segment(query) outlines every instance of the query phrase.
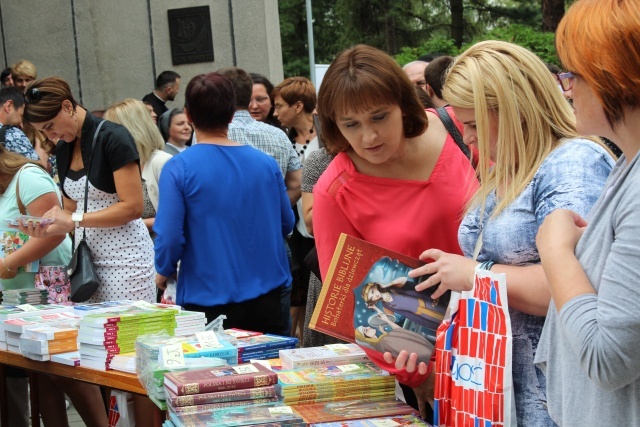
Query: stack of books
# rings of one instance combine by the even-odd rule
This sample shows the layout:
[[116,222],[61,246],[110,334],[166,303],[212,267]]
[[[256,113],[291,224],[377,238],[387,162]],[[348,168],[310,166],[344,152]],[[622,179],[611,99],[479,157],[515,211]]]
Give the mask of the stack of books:
[[195,333],[204,331],[207,323],[205,314],[201,312],[197,312],[182,310],[176,314],[176,328],[174,332],[174,336],[187,336],[195,334]]
[[79,351],[72,351],[72,352],[56,354],[51,356],[51,362],[58,363],[70,366],[80,366],[80,356]]
[[11,305],[4,305],[0,306],[0,321],[16,318],[64,312],[73,312],[73,307],[60,305],[46,304],[40,304],[38,305],[28,305],[20,307]]
[[27,289],[7,290],[3,291],[3,305],[12,305],[16,306],[24,304],[38,305],[43,304],[47,304],[49,295],[48,290],[42,290],[34,288]]
[[133,352],[135,348],[135,340],[141,335],[163,332],[170,334],[175,330],[175,310],[165,310],[147,309],[134,306],[129,306],[109,311],[85,315],[80,322],[79,340],[80,346],[81,366],[105,371],[109,369],[112,358],[117,354]]
[[73,351],[77,351],[78,347],[77,339],[78,335],[77,325],[61,325],[59,326],[45,325],[26,329],[20,336],[20,352],[26,357],[34,360],[45,361],[49,361],[52,355]]
[[221,408],[265,403],[278,402],[279,400],[274,386],[264,386],[235,390],[231,390],[180,396],[174,393],[170,389],[165,389],[166,402],[168,410],[179,415],[192,414]]
[[216,409],[209,411],[191,414],[177,414],[169,412],[171,421],[175,427],[192,427],[196,426],[221,427],[253,426],[276,427],[299,427],[307,426],[307,422],[300,416],[293,411],[290,407],[277,402],[275,403],[267,403]]
[[78,304],[73,307],[74,312],[79,316],[83,317],[90,314],[94,314],[102,312],[124,309],[134,304],[134,301],[126,300],[120,300],[118,301],[108,301],[97,303]]
[[281,350],[279,352],[279,357],[282,363],[283,369],[289,370],[316,366],[339,365],[355,363],[368,362],[369,360],[364,351],[357,344],[331,344],[319,347],[311,347]]
[[110,369],[133,374],[136,374],[136,352],[131,352],[129,353],[123,353],[114,355],[109,366]]
[[298,339],[294,337],[288,337],[268,334],[257,335],[239,338],[237,339],[238,357],[238,363],[246,363],[253,359],[260,360],[275,358],[279,357],[279,351],[285,349],[291,349],[296,347],[298,343]]
[[332,422],[322,422],[309,424],[309,427],[384,427],[382,426],[391,427],[409,426],[412,427],[433,427],[432,425],[424,421],[420,418],[418,416],[409,414],[410,415],[402,415],[390,416],[367,419],[351,420],[347,420]]
[[21,310],[9,313],[10,310],[5,310],[4,314],[11,318],[0,322],[0,349],[17,353],[21,353],[20,348],[20,338],[24,331],[30,328],[35,328],[44,325],[54,325],[65,324],[73,326],[77,324],[79,318],[70,312],[71,306],[67,311],[53,312],[49,310],[23,311]]
[[[376,418],[382,418],[376,423],[352,424],[358,426],[382,426],[413,425],[415,424],[395,424],[392,422],[386,422],[390,417],[394,418],[405,415],[410,415],[419,416],[418,411],[405,403],[391,398],[376,398],[370,399],[367,398],[344,401],[340,401],[318,402],[294,405],[291,406],[292,410],[304,419],[310,425],[318,425],[318,423],[331,423],[338,422],[340,426],[347,426],[346,422],[350,420],[360,420]],[[419,423],[418,422],[417,426],[429,425]]]
[[175,426],[192,425],[227,426],[250,425],[268,423],[280,423],[280,425],[305,425],[303,420],[288,407],[277,400],[273,386],[277,381],[277,375],[262,365],[254,363],[210,369],[166,373],[164,381],[170,418]]
[[310,402],[336,401],[358,399],[385,398],[393,400],[395,393],[395,377],[370,362],[330,366],[319,366],[289,371],[278,372],[278,382],[276,389],[284,403],[291,404]]

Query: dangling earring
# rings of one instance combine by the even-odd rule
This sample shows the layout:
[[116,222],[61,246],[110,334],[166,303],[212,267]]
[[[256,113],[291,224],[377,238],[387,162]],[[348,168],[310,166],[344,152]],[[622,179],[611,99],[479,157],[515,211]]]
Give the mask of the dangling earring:
[[73,117],[75,113],[75,110],[71,110],[70,112],[70,116],[72,116]]

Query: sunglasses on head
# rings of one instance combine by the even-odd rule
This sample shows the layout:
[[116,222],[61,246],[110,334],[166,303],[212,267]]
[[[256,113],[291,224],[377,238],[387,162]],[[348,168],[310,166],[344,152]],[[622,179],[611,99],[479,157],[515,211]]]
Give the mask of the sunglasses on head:
[[40,90],[37,88],[29,88],[25,93],[24,97],[27,104],[35,104],[39,102],[42,98],[42,97],[48,93],[49,92],[44,92]]

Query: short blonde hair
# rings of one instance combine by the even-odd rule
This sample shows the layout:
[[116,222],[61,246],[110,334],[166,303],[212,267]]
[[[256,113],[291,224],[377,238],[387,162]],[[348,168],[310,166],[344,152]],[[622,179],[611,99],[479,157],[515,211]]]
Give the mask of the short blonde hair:
[[18,76],[26,76],[31,78],[35,80],[37,76],[36,67],[32,62],[23,59],[18,62],[11,67],[11,73],[14,80]]
[[163,150],[165,144],[158,128],[153,121],[149,112],[145,106],[141,101],[132,98],[128,98],[109,107],[104,114],[104,118],[113,122],[123,125],[130,132],[134,139],[140,158],[141,163],[146,163],[150,158],[154,150]]
[[[505,190],[493,213],[495,217],[518,196],[530,182],[541,164],[562,138],[578,138],[574,113],[569,104],[564,98],[543,62],[529,50],[511,43],[499,41],[485,41],[473,45],[456,59],[447,76],[443,90],[443,98],[453,107],[475,109],[475,114],[480,158],[478,171],[482,185],[470,202],[469,209],[481,205],[483,209],[488,195],[499,187]],[[489,118],[493,114],[498,123],[498,137],[494,167],[490,169]]]

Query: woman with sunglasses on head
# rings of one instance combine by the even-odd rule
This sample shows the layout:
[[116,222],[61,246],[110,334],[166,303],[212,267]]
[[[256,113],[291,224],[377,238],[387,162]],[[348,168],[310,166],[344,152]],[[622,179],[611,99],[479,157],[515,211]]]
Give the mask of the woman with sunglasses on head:
[[[487,41],[476,44],[457,57],[447,76],[443,90],[444,99],[451,105],[456,116],[464,125],[464,138],[468,144],[477,144],[480,155],[478,169],[481,185],[469,206],[460,226],[458,237],[464,256],[448,253],[435,246],[421,254],[422,260],[434,260],[411,273],[412,278],[428,273],[433,275],[415,288],[420,290],[439,285],[436,296],[449,289],[456,291],[472,289],[475,268],[480,262],[491,261],[495,263],[490,270],[506,274],[509,309],[512,328],[512,367],[517,423],[523,426],[555,426],[546,409],[544,373],[532,363],[549,305],[550,295],[535,241],[536,234],[544,219],[556,209],[571,209],[586,215],[595,202],[613,165],[613,158],[600,142],[579,137],[574,115],[543,62],[530,51],[514,44],[498,41]],[[396,362],[402,366],[406,355],[401,355]]]
[[[142,184],[140,172],[139,156],[132,136],[123,126],[107,121],[102,122],[77,103],[65,81],[55,76],[37,81],[28,88],[26,94],[25,120],[41,131],[51,140],[59,140],[57,147],[57,157],[64,209],[53,207],[43,217],[56,219],[53,223],[43,228],[29,228],[23,230],[36,237],[65,234],[75,230],[76,246],[84,235],[90,248],[100,285],[89,301],[93,302],[128,299],[155,302],[155,271],[153,261],[153,245],[147,229],[140,218],[143,210]],[[88,200],[85,208],[85,182],[88,178]]]
[[611,139],[623,152],[610,176],[600,197],[585,220],[583,214],[564,210],[554,212],[544,222],[536,238],[543,266],[548,279],[552,299],[535,361],[546,369],[548,404],[551,417],[560,425],[610,425],[625,426],[640,425],[640,258],[640,66],[640,2],[627,0],[580,0],[572,5],[558,27],[556,38],[558,55],[569,73],[564,75],[563,84],[572,97],[579,131],[586,134],[597,134]]

